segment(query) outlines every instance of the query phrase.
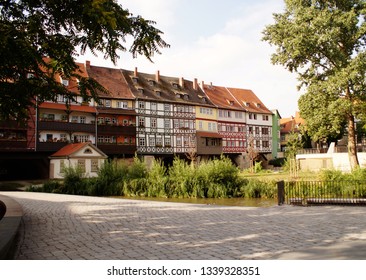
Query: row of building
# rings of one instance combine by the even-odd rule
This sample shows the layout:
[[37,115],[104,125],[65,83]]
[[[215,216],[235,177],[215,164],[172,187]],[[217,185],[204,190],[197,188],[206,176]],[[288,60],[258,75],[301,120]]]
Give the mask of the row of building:
[[[13,163],[18,170],[20,158],[29,170],[29,175],[44,170],[38,177],[46,177],[49,169],[48,157],[70,143],[90,142],[107,155],[116,158],[132,158],[136,154],[143,157],[157,157],[170,160],[177,156],[192,154],[199,160],[223,154],[230,157],[242,168],[247,167],[251,159],[249,153],[266,160],[277,157],[277,153],[280,149],[280,129],[278,112],[269,110],[251,90],[225,87],[199,82],[196,78],[192,81],[182,78],[162,76],[158,70],[155,74],[140,73],[136,67],[134,71],[94,66],[87,60],[85,64],[77,63],[83,76],[93,78],[109,91],[101,95],[98,102],[92,100],[87,102],[79,96],[67,107],[68,100],[63,96],[57,96],[57,102],[44,102],[31,109],[28,123],[21,125],[16,122],[8,121],[0,123],[0,178],[11,177]],[[66,80],[61,77],[57,77],[62,84],[77,94],[78,80]]]

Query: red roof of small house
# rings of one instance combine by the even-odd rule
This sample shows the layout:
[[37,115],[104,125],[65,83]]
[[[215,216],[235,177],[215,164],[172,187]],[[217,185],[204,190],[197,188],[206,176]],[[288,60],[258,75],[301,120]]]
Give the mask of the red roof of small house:
[[61,157],[59,158],[67,157],[71,156],[82,149],[87,146],[89,146],[98,151],[103,157],[107,158],[107,156],[95,146],[88,142],[85,142],[81,143],[72,143],[65,146],[50,156],[52,158]]

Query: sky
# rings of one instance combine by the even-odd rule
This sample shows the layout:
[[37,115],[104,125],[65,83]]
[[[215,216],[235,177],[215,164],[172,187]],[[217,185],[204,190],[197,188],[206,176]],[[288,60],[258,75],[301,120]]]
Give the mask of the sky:
[[154,63],[141,56],[135,58],[128,52],[120,53],[120,58],[116,65],[103,59],[103,53],[96,56],[88,53],[75,59],[80,62],[90,60],[93,65],[134,70],[136,66],[139,72],[154,74],[158,69],[163,76],[180,77],[192,81],[196,78],[206,84],[236,88],[251,89],[268,109],[277,109],[283,118],[293,116],[298,109],[297,102],[300,95],[297,89],[298,82],[295,74],[290,73],[282,65],[272,65],[270,58],[275,49],[266,42],[262,41],[262,32],[266,25],[273,23],[273,13],[281,13],[284,9],[284,0],[227,0],[223,1],[207,0],[117,0],[121,5],[135,16],[140,15],[144,18],[155,21],[155,27],[163,32],[162,38],[170,44],[170,48],[164,48],[161,55],[155,55],[152,59]]

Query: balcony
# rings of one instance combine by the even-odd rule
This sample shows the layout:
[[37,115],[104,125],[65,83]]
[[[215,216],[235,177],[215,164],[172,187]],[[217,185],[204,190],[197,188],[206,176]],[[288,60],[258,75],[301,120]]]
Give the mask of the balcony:
[[37,151],[42,152],[55,152],[59,150],[68,144],[70,143],[66,142],[37,142]]
[[41,130],[61,131],[74,132],[80,132],[95,133],[95,124],[75,123],[71,122],[53,121],[39,121],[38,124],[38,129]]
[[135,136],[136,134],[136,127],[131,125],[132,126],[127,126],[107,125],[98,125],[97,129],[98,131],[98,135],[118,135]]
[[127,154],[131,155],[135,154],[136,150],[136,145],[122,144],[108,144],[102,143],[96,146],[106,154],[108,155],[113,154]]
[[0,123],[0,128],[5,129],[3,128],[9,129],[13,129],[17,130],[18,129],[23,130],[27,128],[27,125],[24,123],[18,123],[18,122],[14,120],[10,120],[4,121],[6,120],[1,120]]
[[12,140],[0,140],[0,151],[14,151],[27,150],[27,141],[23,140],[18,141]]

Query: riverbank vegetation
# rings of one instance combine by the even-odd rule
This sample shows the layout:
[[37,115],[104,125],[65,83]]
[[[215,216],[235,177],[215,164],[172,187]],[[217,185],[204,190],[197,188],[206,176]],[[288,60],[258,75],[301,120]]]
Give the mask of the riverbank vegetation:
[[96,178],[85,178],[81,170],[77,168],[66,168],[64,171],[65,175],[64,180],[51,180],[45,183],[40,187],[29,187],[27,191],[36,191],[82,195],[106,196],[153,197],[182,198],[227,198],[232,197],[255,198],[275,198],[277,193],[276,185],[276,181],[272,180],[266,182],[252,178],[246,178],[235,165],[233,165],[230,159],[223,157],[205,162],[203,162],[198,165],[192,165],[181,159],[175,158],[171,166],[168,169],[160,160],[155,160],[149,167],[141,160],[136,156],[134,160],[129,166],[122,162],[118,161],[108,161],[100,169]]
[[176,198],[230,198],[235,197],[272,199],[277,198],[277,182],[282,180],[289,181],[359,181],[366,180],[366,169],[356,169],[351,173],[344,173],[334,170],[324,170],[320,172],[299,172],[298,177],[293,179],[286,171],[275,172],[266,170],[259,170],[256,174],[248,171],[241,171],[226,157],[203,162],[198,165],[192,165],[181,159],[175,158],[172,164],[168,169],[161,161],[155,159],[149,167],[144,162],[135,156],[133,163],[129,165],[123,162],[112,160],[105,163],[101,168],[96,178],[86,178],[81,170],[77,168],[68,168],[64,170],[65,176],[63,180],[49,180],[41,186],[29,186],[27,191],[35,191],[81,195],[106,196],[145,197]]

